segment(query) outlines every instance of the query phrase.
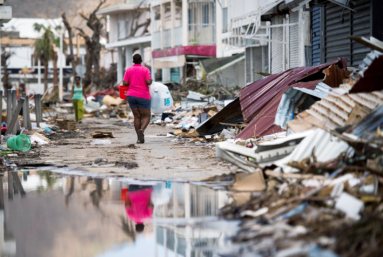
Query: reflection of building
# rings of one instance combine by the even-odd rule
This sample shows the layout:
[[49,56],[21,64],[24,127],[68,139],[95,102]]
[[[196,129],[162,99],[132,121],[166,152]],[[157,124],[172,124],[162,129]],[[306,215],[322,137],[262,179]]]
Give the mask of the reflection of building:
[[[198,250],[204,247],[216,247],[223,243],[224,235],[219,231],[215,229],[188,225],[182,226],[172,224],[172,219],[183,218],[186,223],[195,218],[202,218],[210,216],[216,216],[220,208],[224,206],[228,199],[225,193],[200,186],[188,184],[172,184],[172,195],[168,204],[160,206],[156,206],[154,214],[154,224],[158,219],[161,223],[155,227],[156,241],[156,256],[161,256],[162,254],[158,252],[158,245],[163,246],[165,251],[165,257],[168,250],[181,256],[211,256],[211,251]],[[164,217],[168,222],[162,223]]]

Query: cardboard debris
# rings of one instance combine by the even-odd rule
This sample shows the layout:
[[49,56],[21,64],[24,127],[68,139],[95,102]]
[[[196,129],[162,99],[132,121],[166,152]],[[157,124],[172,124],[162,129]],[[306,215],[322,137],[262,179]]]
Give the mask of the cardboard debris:
[[192,129],[181,136],[184,138],[195,138],[199,136],[199,133],[194,129]]
[[262,171],[256,171],[258,172],[250,173],[251,174],[245,173],[240,173],[235,175],[235,180],[232,186],[229,187],[230,190],[239,191],[262,191],[266,189],[266,185]]
[[124,103],[126,101],[124,100],[119,98],[115,98],[111,96],[107,95],[105,95],[102,101],[102,104],[109,106],[118,106]]
[[56,125],[60,127],[60,129],[69,130],[75,130],[76,128],[76,122],[71,120],[60,119],[56,119]]
[[191,143],[202,142],[206,142],[206,139],[204,138],[195,138],[190,141],[188,142]]
[[210,117],[214,116],[217,112],[216,111],[210,110],[208,113],[209,117]]
[[92,138],[115,138],[112,133],[113,132],[104,132],[96,131],[96,132],[92,134]]
[[176,130],[173,132],[175,135],[179,135],[183,133],[182,130]]

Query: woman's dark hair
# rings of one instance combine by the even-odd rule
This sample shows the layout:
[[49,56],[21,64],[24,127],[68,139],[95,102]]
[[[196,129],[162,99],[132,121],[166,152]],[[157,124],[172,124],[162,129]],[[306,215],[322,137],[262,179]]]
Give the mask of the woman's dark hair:
[[81,77],[80,76],[76,76],[75,79],[76,81],[76,79],[80,79],[81,81]]
[[137,223],[136,226],[136,232],[140,233],[143,232],[144,228],[145,227],[143,223]]
[[141,64],[142,62],[142,58],[140,54],[135,54],[133,57],[133,63],[136,64]]

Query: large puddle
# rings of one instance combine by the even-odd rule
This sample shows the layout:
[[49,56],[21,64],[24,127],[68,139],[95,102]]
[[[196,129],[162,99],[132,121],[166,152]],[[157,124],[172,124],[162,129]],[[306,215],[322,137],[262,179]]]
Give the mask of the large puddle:
[[4,177],[1,177],[0,214],[0,244],[1,256],[39,257],[68,256],[92,256],[167,257],[173,256],[202,257],[224,256],[227,249],[233,251],[229,238],[236,233],[237,223],[220,220],[217,216],[218,210],[231,200],[224,191],[215,190],[199,185],[169,181],[157,182],[141,182],[84,177],[67,177],[48,171],[26,171],[22,172],[6,172]]

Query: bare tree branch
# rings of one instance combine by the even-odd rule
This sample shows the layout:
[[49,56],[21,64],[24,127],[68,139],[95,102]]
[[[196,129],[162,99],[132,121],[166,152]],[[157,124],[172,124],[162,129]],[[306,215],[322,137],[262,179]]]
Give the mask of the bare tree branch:
[[73,79],[74,79],[76,75],[75,68],[75,60],[73,52],[73,39],[72,28],[68,20],[67,19],[65,12],[62,12],[62,16],[63,22],[68,32],[69,39],[70,53],[68,57],[69,60],[72,66],[72,71]]

